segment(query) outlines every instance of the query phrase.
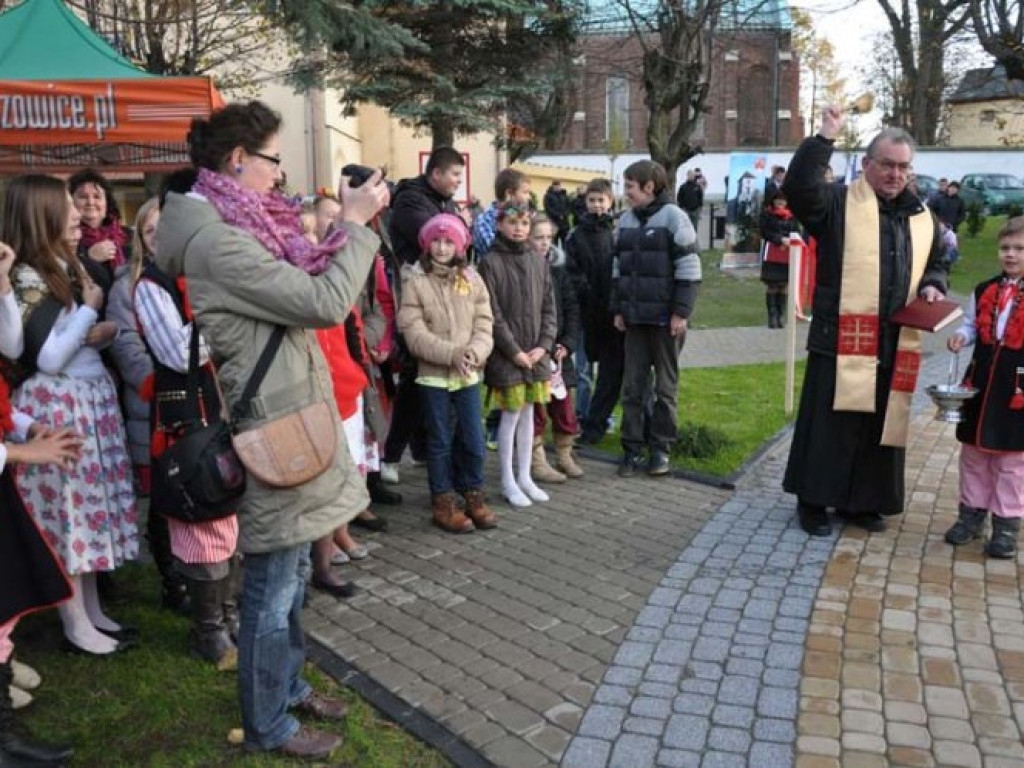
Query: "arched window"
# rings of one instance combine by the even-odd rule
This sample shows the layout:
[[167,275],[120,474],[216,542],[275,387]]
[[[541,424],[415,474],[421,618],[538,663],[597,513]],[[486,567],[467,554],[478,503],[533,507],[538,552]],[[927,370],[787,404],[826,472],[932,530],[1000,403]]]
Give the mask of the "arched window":
[[771,71],[767,66],[753,65],[742,72],[738,86],[738,140],[741,145],[754,146],[770,146],[773,141],[772,122],[773,118],[772,85]]
[[628,144],[630,137],[630,116],[629,107],[630,95],[629,80],[623,75],[608,75],[606,82],[606,125],[605,140],[619,142],[624,146]]

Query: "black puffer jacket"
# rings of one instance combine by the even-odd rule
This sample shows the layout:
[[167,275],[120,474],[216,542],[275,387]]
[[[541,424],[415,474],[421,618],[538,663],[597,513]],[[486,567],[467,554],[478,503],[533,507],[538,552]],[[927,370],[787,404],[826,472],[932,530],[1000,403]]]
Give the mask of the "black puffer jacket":
[[577,350],[579,340],[580,320],[579,305],[571,277],[567,271],[565,254],[557,245],[553,245],[548,254],[548,262],[550,266],[557,311],[557,331],[556,344],[565,347],[569,353],[562,361],[562,377],[567,388],[577,387],[578,380],[572,354]]
[[567,239],[565,246],[566,268],[572,280],[580,308],[581,322],[587,336],[596,338],[612,326],[611,302],[614,249],[614,218],[608,214],[598,216],[587,213]]
[[[807,345],[809,351],[834,357],[836,353],[844,244],[847,189],[844,185],[825,183],[824,174],[832,153],[833,143],[816,135],[803,141],[795,154],[785,177],[783,192],[797,219],[817,241],[817,264],[812,323]],[[910,286],[911,251],[909,217],[924,210],[923,203],[913,194],[906,190],[893,200],[879,200],[880,228],[880,255],[879,304],[883,321],[905,304],[911,289],[915,292],[930,284],[945,293],[947,282],[947,269],[938,226],[934,225],[927,266],[919,286]],[[886,368],[892,365],[899,327],[882,321],[879,348],[879,359]]]
[[517,354],[539,347],[545,350],[553,350],[557,336],[557,312],[555,295],[550,268],[523,243],[512,243],[499,232],[491,249],[480,262],[479,271],[489,292],[494,319],[493,326],[494,349],[487,362],[484,380],[489,387],[506,387],[529,382],[550,380],[550,357],[546,355],[530,369],[519,368],[512,360]]
[[451,198],[444,197],[430,186],[425,175],[421,175],[415,178],[403,180],[397,185],[391,205],[391,214],[388,227],[393,250],[399,263],[413,264],[418,261],[420,254],[418,235],[421,228],[432,217],[440,213],[450,213],[458,215],[458,208]]

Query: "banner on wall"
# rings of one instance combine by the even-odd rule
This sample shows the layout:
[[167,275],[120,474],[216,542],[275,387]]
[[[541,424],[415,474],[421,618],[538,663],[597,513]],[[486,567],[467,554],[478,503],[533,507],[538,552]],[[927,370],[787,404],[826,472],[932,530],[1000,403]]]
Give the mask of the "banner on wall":
[[758,267],[760,263],[761,240],[759,222],[763,204],[768,163],[766,155],[753,153],[731,153],[726,201],[725,251],[722,263],[722,269]]

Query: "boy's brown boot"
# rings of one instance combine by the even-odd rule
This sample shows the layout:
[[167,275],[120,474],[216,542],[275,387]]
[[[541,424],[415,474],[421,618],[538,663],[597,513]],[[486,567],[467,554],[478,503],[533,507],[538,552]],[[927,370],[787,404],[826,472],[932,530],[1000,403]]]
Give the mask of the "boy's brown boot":
[[582,477],[585,473],[575,460],[572,452],[574,441],[574,435],[555,433],[554,438],[557,469],[570,478],[577,478]]
[[483,492],[478,489],[464,491],[463,494],[466,504],[466,513],[472,521],[476,528],[483,529],[487,529],[496,527],[498,522],[498,516],[487,506]]
[[563,483],[567,481],[567,476],[556,470],[548,463],[542,436],[534,437],[531,467],[531,476],[536,481],[544,483]]
[[432,495],[432,502],[433,523],[446,532],[458,534],[471,532],[475,529],[473,521],[466,516],[457,504],[455,494],[451,492]]

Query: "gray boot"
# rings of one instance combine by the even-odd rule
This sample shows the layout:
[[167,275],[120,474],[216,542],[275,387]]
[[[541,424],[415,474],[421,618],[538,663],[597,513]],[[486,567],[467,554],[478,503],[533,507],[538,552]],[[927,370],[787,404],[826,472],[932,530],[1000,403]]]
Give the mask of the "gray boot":
[[1000,559],[1011,559],[1015,556],[1017,547],[1017,540],[1021,524],[1021,518],[1006,518],[993,515],[992,522],[992,535],[985,548],[986,552],[990,557]]
[[193,653],[213,663],[222,671],[229,671],[237,668],[237,650],[229,635],[225,619],[224,602],[229,587],[230,577],[214,581],[188,580],[188,588],[193,608],[190,636],[190,646]]
[[981,536],[989,511],[985,509],[968,507],[962,504],[959,508],[959,516],[957,522],[946,532],[945,537],[946,542],[955,546],[963,545]]
[[231,639],[237,643],[240,624],[240,615],[239,606],[243,584],[243,562],[241,556],[236,555],[231,558],[223,609],[226,626]]

